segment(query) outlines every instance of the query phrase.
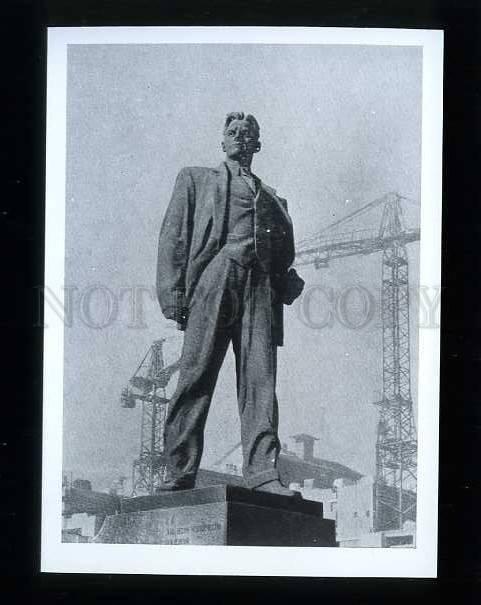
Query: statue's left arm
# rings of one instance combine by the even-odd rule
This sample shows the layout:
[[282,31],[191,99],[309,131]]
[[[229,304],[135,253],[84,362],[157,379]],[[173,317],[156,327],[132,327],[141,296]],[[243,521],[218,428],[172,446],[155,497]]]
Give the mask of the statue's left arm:
[[277,197],[286,215],[286,250],[287,268],[285,274],[281,277],[279,290],[282,302],[287,305],[290,305],[299,297],[303,290],[305,282],[297,273],[293,267],[290,267],[295,259],[295,246],[292,220],[288,212],[288,208],[287,201],[283,198]]
[[157,270],[157,294],[162,311],[166,318],[177,322],[179,329],[184,329],[187,318],[187,306],[185,298],[186,285],[185,280],[190,248],[194,208],[194,184],[189,169],[183,168],[177,177],[171,199],[164,218],[159,238]]

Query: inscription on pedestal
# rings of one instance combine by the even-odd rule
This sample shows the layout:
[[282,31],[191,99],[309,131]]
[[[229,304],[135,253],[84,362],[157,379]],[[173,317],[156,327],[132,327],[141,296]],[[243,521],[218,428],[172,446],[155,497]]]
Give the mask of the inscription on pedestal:
[[221,502],[176,509],[171,508],[120,514],[107,517],[100,531],[92,542],[109,543],[130,543],[175,545],[184,544],[204,545],[224,543],[226,531],[226,504]]

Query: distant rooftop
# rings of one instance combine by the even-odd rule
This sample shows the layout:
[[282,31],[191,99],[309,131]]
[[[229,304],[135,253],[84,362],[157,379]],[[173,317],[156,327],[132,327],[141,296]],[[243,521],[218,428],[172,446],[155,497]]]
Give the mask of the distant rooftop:
[[299,434],[291,435],[290,438],[292,439],[296,442],[308,442],[319,441],[319,438],[318,438],[306,433],[297,433]]

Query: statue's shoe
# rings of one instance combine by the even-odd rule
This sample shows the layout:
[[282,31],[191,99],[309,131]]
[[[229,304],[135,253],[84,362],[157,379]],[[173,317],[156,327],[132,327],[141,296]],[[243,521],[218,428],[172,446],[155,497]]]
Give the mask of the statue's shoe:
[[274,494],[283,496],[303,498],[300,492],[292,490],[282,485],[279,480],[275,479],[267,482],[254,488],[254,491],[260,491]]
[[170,479],[164,481],[155,489],[155,493],[158,494],[169,492],[178,491],[189,490],[194,489],[195,485],[195,480],[189,479]]

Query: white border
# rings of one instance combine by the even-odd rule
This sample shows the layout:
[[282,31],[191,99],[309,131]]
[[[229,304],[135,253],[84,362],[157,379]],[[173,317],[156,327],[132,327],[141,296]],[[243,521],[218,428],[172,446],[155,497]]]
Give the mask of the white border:
[[[413,549],[351,548],[275,548],[271,547],[114,545],[100,544],[65,544],[61,542],[61,510],[63,375],[63,325],[49,305],[45,305],[44,358],[43,465],[42,487],[41,572],[222,575],[348,577],[436,577],[437,562],[438,421],[440,338],[439,329],[419,329],[418,465],[417,547]],[[429,30],[363,29],[340,28],[190,27],[101,27],[97,28],[48,28],[46,179],[46,221],[45,284],[60,297],[64,280],[67,44],[229,43],[284,44],[325,44],[423,46],[422,159],[420,270],[420,284],[439,287],[441,282],[441,216],[443,31]]]

